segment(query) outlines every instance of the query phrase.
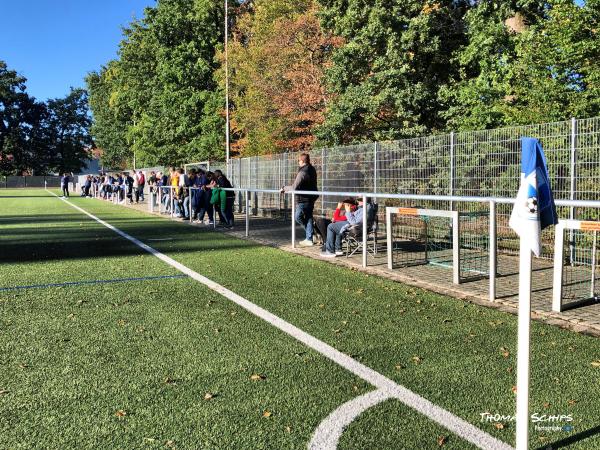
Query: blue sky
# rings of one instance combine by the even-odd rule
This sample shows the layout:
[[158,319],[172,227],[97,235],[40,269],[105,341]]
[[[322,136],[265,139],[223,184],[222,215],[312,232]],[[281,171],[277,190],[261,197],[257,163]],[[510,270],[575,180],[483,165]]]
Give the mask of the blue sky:
[[61,97],[68,93],[70,86],[83,88],[85,75],[90,71],[99,69],[101,65],[117,56],[118,44],[122,36],[121,31],[134,17],[141,18],[145,7],[155,5],[155,0],[0,0],[0,60],[5,60],[9,68],[16,71],[27,78],[27,92],[40,100]]

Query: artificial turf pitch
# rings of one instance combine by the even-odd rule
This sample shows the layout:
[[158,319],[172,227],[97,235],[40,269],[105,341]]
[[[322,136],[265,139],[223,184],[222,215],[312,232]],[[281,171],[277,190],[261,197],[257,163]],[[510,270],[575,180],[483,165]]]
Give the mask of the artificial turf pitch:
[[[0,291],[0,449],[63,448],[233,448],[272,449],[305,448],[317,426],[337,407],[374,387],[193,279],[169,278]],[[516,424],[510,420],[482,421],[482,413],[513,415],[515,409],[516,317],[443,296],[207,230],[90,199],[72,198],[71,202],[280,317],[512,446]],[[67,282],[181,275],[178,271],[43,190],[1,190],[0,195],[0,288]],[[600,340],[539,323],[532,323],[531,412],[539,415],[571,415],[571,431],[537,431],[535,425],[556,425],[548,422],[531,423],[530,448],[559,448],[600,449]],[[364,412],[343,432],[339,449],[380,449],[473,448],[469,443],[396,400],[388,400]]]

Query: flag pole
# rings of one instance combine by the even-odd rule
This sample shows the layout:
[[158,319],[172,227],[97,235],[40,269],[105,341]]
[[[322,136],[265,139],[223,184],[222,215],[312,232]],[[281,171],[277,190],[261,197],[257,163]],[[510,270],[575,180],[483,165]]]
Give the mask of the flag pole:
[[532,253],[530,244],[526,239],[520,238],[519,290],[518,321],[517,377],[516,446],[517,450],[528,450],[529,413],[530,347],[531,291],[532,257]]

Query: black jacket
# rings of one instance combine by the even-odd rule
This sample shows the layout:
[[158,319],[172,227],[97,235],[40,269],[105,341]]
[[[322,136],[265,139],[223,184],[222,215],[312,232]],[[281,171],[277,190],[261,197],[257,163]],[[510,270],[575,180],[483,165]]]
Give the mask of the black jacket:
[[[307,164],[299,169],[295,180],[291,188],[292,190],[307,191],[318,191],[317,182],[317,174],[315,168],[311,164]],[[297,203],[314,203],[318,199],[318,195],[313,195],[297,194]]]

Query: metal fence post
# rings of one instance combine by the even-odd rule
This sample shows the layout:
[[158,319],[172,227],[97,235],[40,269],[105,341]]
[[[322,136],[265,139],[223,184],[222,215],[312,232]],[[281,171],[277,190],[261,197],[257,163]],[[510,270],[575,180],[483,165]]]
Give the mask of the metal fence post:
[[363,200],[362,223],[362,266],[367,268],[367,209],[367,197],[363,195],[362,202]]
[[[570,169],[570,200],[575,200],[576,182],[576,165],[577,127],[577,120],[574,118],[571,119],[571,136]],[[574,230],[570,230],[569,235],[569,252],[570,264],[573,265],[575,261],[575,235]],[[569,207],[569,217],[571,221],[575,219],[575,207]]]
[[[373,180],[373,192],[376,193],[378,192],[378,160],[379,146],[379,142],[375,142],[374,145],[374,159]],[[376,204],[377,200],[375,197],[374,201]]]
[[[321,153],[321,176],[322,182],[321,180],[322,190],[325,191],[326,189],[326,169],[325,156],[326,156],[325,152],[325,148],[322,148]],[[321,200],[321,213],[324,217],[325,215],[325,202],[323,197]]]
[[[449,193],[450,197],[454,195],[455,173],[455,136],[454,132],[450,132],[450,162]],[[450,210],[453,211],[454,209],[454,203],[451,199],[450,204]]]
[[460,247],[460,218],[459,213],[455,211],[452,218],[453,226],[452,233],[453,231],[453,284],[460,284],[461,280],[460,274],[461,274]]
[[175,217],[174,216],[174,207],[175,201],[173,189],[173,186],[171,186],[170,192],[171,210],[171,218]]
[[[284,153],[285,157],[282,162],[283,164],[284,162],[283,173],[283,186],[285,186],[288,181],[288,153],[286,153],[288,152]],[[287,220],[288,200],[288,197],[284,194],[284,220]],[[293,212],[292,214],[292,221],[293,219]]]
[[[278,155],[278,184],[276,188],[280,189],[284,185],[282,181],[282,154]],[[282,199],[280,195],[279,197],[279,212],[281,212],[282,206]]]
[[247,189],[245,192],[244,190],[245,204],[245,225],[246,229],[245,232],[245,236],[248,237],[249,235],[249,193]]
[[292,215],[291,219],[292,233],[292,248],[294,249],[296,248],[296,244],[295,242],[296,238],[295,217],[294,219],[295,213],[295,195],[292,190],[291,197],[291,201]]
[[597,263],[596,259],[597,239],[597,232],[595,229],[593,232],[592,254],[591,269],[591,280],[590,291],[591,289],[590,295],[591,299],[596,297],[596,267]]
[[[259,177],[258,160],[258,156],[255,156],[254,159],[255,184],[255,188],[259,189],[258,183]],[[254,215],[258,215],[258,192],[254,191],[254,206],[253,211]]]
[[496,239],[497,235],[496,212],[496,201],[490,201],[489,208],[490,208],[489,225],[489,297],[490,301],[494,301],[496,297],[496,285],[497,263],[497,246]]

